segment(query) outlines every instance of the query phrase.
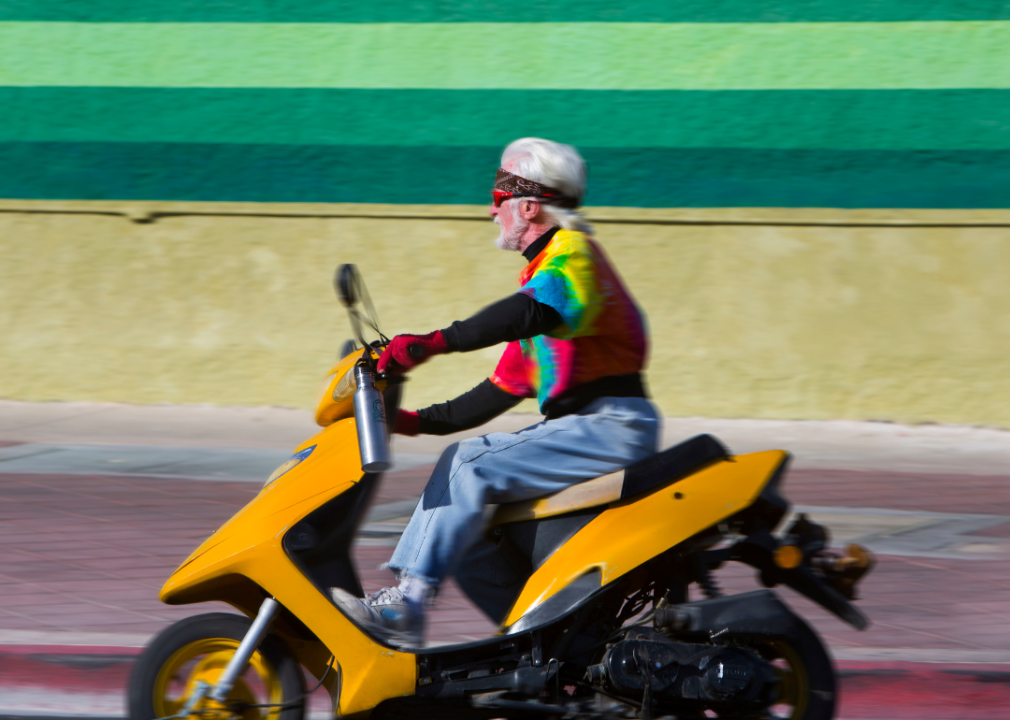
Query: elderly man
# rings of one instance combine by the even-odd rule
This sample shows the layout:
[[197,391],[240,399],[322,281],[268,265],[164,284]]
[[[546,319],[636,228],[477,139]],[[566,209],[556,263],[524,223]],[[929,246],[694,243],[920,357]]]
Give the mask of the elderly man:
[[[379,360],[379,371],[401,373],[436,354],[473,351],[506,342],[500,362],[487,380],[455,399],[414,412],[399,411],[394,430],[403,434],[446,434],[477,427],[529,397],[536,397],[546,420],[516,433],[495,433],[453,444],[443,453],[388,565],[396,574],[400,583],[361,600],[337,588],[333,600],[359,622],[407,646],[422,643],[425,609],[440,584],[481,536],[484,505],[519,501],[555,493],[571,485],[618,470],[656,452],[660,421],[654,406],[647,399],[642,373],[647,350],[646,327],[641,313],[577,211],[585,189],[585,163],[574,148],[538,138],[517,139],[504,150],[488,211],[500,228],[497,247],[522,253],[528,265],[521,271],[519,291],[461,322],[425,335],[396,336]],[[408,352],[411,344],[421,346],[424,354]]]

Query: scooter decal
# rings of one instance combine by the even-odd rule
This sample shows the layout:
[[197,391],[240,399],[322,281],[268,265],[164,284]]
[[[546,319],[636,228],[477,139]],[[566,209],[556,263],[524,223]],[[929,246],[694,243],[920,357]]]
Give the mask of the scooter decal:
[[277,468],[270,476],[265,483],[264,487],[268,486],[280,477],[288,472],[305,460],[314,450],[318,446],[314,445],[297,453],[284,463]]

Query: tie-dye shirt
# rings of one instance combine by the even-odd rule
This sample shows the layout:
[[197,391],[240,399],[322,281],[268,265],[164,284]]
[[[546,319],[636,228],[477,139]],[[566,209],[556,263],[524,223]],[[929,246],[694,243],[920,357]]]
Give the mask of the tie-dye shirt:
[[647,337],[644,317],[597,243],[583,233],[560,229],[541,252],[525,267],[520,276],[521,292],[555,309],[562,316],[563,324],[548,334],[509,343],[491,379],[494,384],[513,395],[537,398],[543,412],[547,403],[584,384],[607,377],[634,374],[643,369],[647,351]]

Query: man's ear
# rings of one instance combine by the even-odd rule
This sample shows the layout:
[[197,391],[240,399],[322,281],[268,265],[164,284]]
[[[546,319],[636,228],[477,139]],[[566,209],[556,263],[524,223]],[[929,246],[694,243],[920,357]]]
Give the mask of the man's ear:
[[520,214],[523,219],[529,222],[536,221],[541,214],[542,207],[541,203],[531,200],[523,200],[520,207]]

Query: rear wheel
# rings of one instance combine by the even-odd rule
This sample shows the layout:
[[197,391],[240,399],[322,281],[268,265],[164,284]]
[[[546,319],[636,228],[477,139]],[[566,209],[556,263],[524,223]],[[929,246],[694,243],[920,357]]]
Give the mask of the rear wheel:
[[778,679],[778,697],[766,716],[778,720],[831,720],[834,716],[836,685],[833,664],[819,637],[807,624],[797,618],[796,628],[789,636],[758,640],[748,644],[774,666]]
[[[251,620],[243,616],[223,613],[212,613],[185,619],[164,630],[147,647],[134,668],[129,689],[129,711],[131,720],[152,720],[179,714],[200,682],[215,685],[251,624]],[[302,720],[304,713],[304,679],[299,665],[278,637],[267,635],[223,704],[205,697],[194,709],[190,717],[207,720]],[[272,707],[253,707],[266,704]]]

